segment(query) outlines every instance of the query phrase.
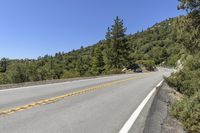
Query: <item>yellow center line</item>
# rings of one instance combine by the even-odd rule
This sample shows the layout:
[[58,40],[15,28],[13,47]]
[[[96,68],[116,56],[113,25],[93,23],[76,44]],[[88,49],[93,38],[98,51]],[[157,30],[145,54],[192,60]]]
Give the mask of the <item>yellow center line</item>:
[[150,74],[148,72],[147,74],[136,77],[131,77],[126,79],[114,81],[107,83],[102,84],[87,88],[79,90],[73,92],[67,93],[63,95],[53,97],[37,101],[30,104],[25,105],[17,107],[2,111],[0,111],[0,116],[8,115],[11,114],[25,110],[30,109],[34,107],[48,104],[57,102],[63,99],[68,97],[80,95],[86,93],[87,93],[98,90],[103,89],[107,87],[122,83],[128,81],[136,79],[138,79],[146,77]]

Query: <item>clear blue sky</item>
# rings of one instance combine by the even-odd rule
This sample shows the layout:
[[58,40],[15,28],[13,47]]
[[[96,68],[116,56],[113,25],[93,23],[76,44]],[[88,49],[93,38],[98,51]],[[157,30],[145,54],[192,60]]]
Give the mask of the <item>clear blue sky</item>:
[[127,33],[133,33],[139,30],[145,29],[160,21],[183,14],[183,12],[176,10],[178,0],[0,0],[0,58],[5,57],[12,58],[37,58],[38,56],[42,56],[46,54],[53,54],[60,51],[65,51],[65,52],[85,46],[91,45],[104,38],[107,27],[113,23],[114,18],[118,15],[124,20],[125,25],[128,29]]

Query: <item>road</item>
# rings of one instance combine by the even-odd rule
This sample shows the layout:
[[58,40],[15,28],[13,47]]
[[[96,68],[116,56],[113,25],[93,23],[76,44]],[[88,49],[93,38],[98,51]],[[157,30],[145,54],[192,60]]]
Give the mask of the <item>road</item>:
[[165,69],[155,72],[147,73],[129,74],[110,76],[91,79],[80,80],[68,82],[44,85],[10,89],[6,90],[0,90],[0,133],[118,133],[131,115],[154,87],[161,81],[164,75],[168,75],[170,71]]

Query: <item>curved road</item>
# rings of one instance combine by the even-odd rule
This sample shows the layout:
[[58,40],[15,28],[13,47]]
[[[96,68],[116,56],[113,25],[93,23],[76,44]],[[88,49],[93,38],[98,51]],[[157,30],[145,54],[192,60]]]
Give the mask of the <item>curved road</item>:
[[96,78],[92,79],[80,80],[68,82],[45,85],[27,87],[4,90],[0,90],[0,132],[3,133],[118,133],[125,123],[149,93],[162,79],[164,75],[169,75],[171,70],[163,69],[157,72],[146,73],[130,74],[119,75]]

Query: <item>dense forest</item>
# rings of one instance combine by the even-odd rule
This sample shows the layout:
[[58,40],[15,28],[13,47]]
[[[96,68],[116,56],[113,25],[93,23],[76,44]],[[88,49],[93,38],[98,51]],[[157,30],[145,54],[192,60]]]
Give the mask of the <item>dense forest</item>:
[[154,66],[157,65],[175,66],[177,60],[183,55],[185,51],[182,44],[177,41],[177,37],[174,31],[174,27],[176,22],[177,22],[178,18],[172,18],[159,23],[144,31],[138,32],[134,34],[130,35],[126,35],[126,29],[123,23],[123,20],[118,17],[117,16],[112,26],[108,28],[104,39],[93,45],[88,47],[81,47],[80,49],[76,50],[66,53],[62,52],[57,53],[53,56],[49,55],[46,55],[37,59],[31,59],[11,60],[4,58],[1,59],[0,64],[0,84],[15,83],[34,81],[48,80],[57,79],[70,78],[84,76],[89,76],[107,74],[121,73],[122,68],[136,69],[138,66],[138,64],[143,66],[150,71],[154,70]]

